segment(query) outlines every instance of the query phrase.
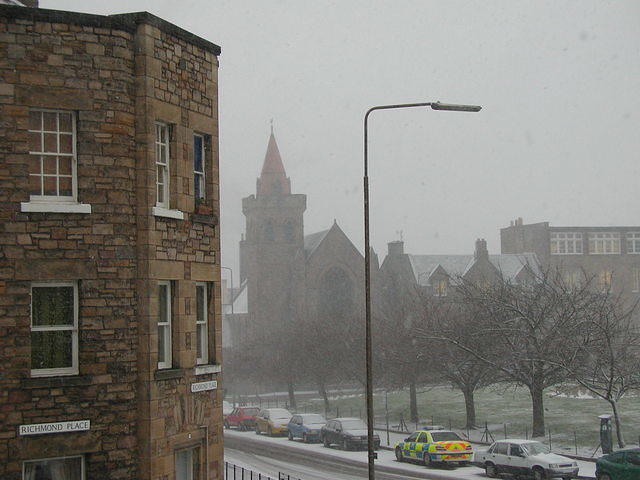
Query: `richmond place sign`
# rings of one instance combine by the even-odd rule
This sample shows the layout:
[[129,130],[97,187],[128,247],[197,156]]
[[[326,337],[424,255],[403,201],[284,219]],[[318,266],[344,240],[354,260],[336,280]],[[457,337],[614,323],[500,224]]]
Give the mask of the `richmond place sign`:
[[74,421],[69,421],[48,423],[34,424],[20,425],[18,430],[20,436],[60,433],[69,432],[86,431],[90,430],[90,420],[78,420]]

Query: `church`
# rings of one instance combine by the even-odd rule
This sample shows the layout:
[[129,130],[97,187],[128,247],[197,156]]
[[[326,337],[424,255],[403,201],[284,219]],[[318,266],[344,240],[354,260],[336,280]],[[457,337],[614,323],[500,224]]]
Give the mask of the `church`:
[[256,183],[256,192],[242,199],[242,210],[246,220],[245,232],[240,242],[240,287],[233,289],[233,316],[230,308],[226,308],[225,346],[238,345],[269,325],[283,325],[305,318],[310,319],[326,315],[344,316],[355,314],[364,308],[364,257],[342,230],[336,220],[327,230],[304,234],[304,215],[307,203],[306,195],[292,192],[292,183],[286,172],[273,131],[270,135],[262,169]]

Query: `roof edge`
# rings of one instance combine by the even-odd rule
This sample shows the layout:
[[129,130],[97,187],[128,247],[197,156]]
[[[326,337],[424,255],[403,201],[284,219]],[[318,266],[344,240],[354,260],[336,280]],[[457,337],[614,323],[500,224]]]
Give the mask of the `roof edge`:
[[221,52],[221,47],[146,11],[111,15],[106,16],[61,10],[35,8],[7,5],[0,5],[0,17],[11,19],[20,19],[52,23],[63,23],[106,28],[120,29],[134,34],[138,25],[145,24],[153,26],[164,32],[172,35],[218,56]]

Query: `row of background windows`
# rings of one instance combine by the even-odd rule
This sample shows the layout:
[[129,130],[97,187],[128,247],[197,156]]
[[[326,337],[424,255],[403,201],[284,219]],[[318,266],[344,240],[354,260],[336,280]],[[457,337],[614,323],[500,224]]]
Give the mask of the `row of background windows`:
[[[31,288],[31,376],[78,375],[78,311],[79,307],[77,282],[33,282]],[[172,308],[171,281],[160,281],[158,285],[158,297],[159,303],[157,324],[158,332],[158,369],[172,368]],[[207,283],[196,283],[196,348],[197,364],[206,364],[209,358],[208,331],[208,302]]]
[[[30,201],[38,201],[77,202],[77,144],[76,113],[71,111],[43,109],[29,111],[28,145],[29,149],[29,159],[28,164]],[[169,124],[159,122],[155,123],[155,152],[157,205],[168,209],[170,205],[170,150],[171,130]],[[193,166],[194,196],[197,202],[206,199],[206,148],[208,136],[195,133],[193,137]]]
[[[576,232],[552,232],[550,238],[551,254],[556,255],[576,255],[583,254],[583,234]],[[621,254],[621,235],[617,232],[611,232],[609,233],[588,233],[589,254]],[[625,236],[628,254],[640,254],[640,232],[627,232]]]

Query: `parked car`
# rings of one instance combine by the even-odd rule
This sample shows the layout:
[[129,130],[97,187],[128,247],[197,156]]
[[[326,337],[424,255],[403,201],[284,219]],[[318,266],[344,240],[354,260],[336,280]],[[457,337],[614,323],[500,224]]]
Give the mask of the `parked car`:
[[265,432],[270,436],[287,433],[287,425],[292,416],[292,415],[287,409],[281,408],[268,408],[260,410],[256,418],[255,429],[256,435]]
[[241,431],[249,430],[253,429],[256,423],[256,416],[260,411],[259,407],[251,406],[240,406],[234,408],[232,412],[224,419],[224,424],[225,428],[237,427]]
[[596,463],[596,476],[597,480],[635,480],[640,479],[640,448],[635,448],[631,449],[620,450],[610,454],[600,457]]
[[465,465],[471,462],[473,458],[473,452],[471,444],[461,438],[457,433],[446,430],[425,430],[416,431],[402,442],[397,442],[394,447],[396,459],[401,462],[406,459],[420,462],[427,466],[434,466],[438,464],[459,465]]
[[[327,422],[321,429],[321,439],[324,446],[329,447],[333,444],[339,444],[343,450],[358,449],[366,449],[368,444],[367,439],[367,426],[361,419],[355,418],[337,418]],[[378,435],[374,434],[374,446],[377,450],[380,445],[380,439]]]
[[507,439],[493,443],[488,450],[476,452],[474,462],[478,466],[484,467],[487,477],[494,478],[503,473],[532,476],[536,480],[556,478],[569,479],[577,477],[579,468],[576,462],[566,457],[551,453],[548,446],[536,441],[517,439]]
[[230,402],[226,401],[223,400],[223,408],[222,406],[223,413],[223,417],[225,417],[232,413],[234,409],[233,405]]
[[326,419],[321,414],[296,414],[298,415],[293,415],[287,426],[289,440],[293,440],[295,438],[301,438],[304,443],[315,442],[320,441],[320,429],[326,424]]

